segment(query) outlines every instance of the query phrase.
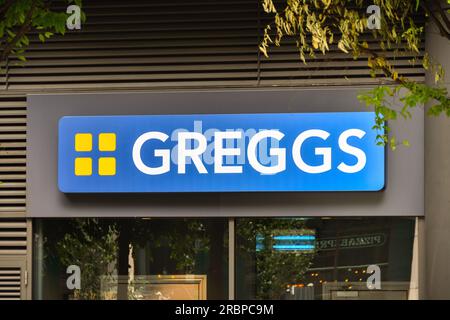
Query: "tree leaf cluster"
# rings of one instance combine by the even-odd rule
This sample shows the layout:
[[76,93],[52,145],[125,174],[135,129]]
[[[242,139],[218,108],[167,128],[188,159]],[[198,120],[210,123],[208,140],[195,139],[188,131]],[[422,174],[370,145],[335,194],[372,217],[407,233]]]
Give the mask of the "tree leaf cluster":
[[[270,46],[281,46],[283,38],[295,39],[301,61],[306,64],[315,59],[318,54],[326,55],[336,46],[339,50],[355,59],[366,58],[371,77],[379,79],[380,86],[372,90],[361,93],[358,97],[361,102],[374,109],[376,114],[375,127],[379,132],[376,142],[381,145],[389,144],[393,149],[398,145],[396,137],[391,135],[387,122],[401,117],[410,118],[414,108],[426,106],[428,115],[436,116],[443,115],[450,116],[450,101],[447,90],[443,82],[444,72],[442,66],[427,53],[420,50],[425,26],[416,24],[414,17],[423,14],[438,27],[442,36],[450,41],[450,23],[447,13],[439,1],[412,0],[375,0],[371,2],[360,0],[289,0],[285,1],[261,0],[264,11],[271,17],[270,21],[265,27],[259,49],[268,58]],[[427,72],[432,74],[435,81],[434,85],[426,85],[402,75],[401,69],[395,69],[395,60],[403,55],[414,55],[409,62],[412,66],[420,62]],[[378,6],[380,10],[380,28],[371,30],[367,26],[369,15],[366,11],[369,4]],[[401,104],[400,110],[390,103],[393,97],[399,94],[398,100]]]

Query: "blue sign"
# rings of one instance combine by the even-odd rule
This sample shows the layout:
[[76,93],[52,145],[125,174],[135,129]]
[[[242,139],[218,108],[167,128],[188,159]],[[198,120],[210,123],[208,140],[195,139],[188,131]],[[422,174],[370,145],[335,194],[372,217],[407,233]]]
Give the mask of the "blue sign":
[[374,125],[374,112],[343,112],[338,113],[254,114],[175,115],[97,116],[70,116],[61,118],[59,122],[58,183],[60,191],[67,193],[190,192],[303,191],[378,191],[384,187],[385,177],[385,147],[375,145],[377,132],[372,129]]

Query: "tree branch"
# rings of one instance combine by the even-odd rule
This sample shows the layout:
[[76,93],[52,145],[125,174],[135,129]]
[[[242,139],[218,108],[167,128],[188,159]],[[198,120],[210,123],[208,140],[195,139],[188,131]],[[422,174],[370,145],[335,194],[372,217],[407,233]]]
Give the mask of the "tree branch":
[[4,4],[0,7],[0,17],[3,17],[13,3],[15,1],[13,0],[6,0]]
[[26,16],[25,21],[25,23],[21,26],[19,30],[11,41],[6,42],[6,44],[4,48],[0,57],[0,61],[4,61],[13,50],[15,47],[18,41],[29,31],[32,25],[32,19],[35,8],[34,1],[33,1],[32,5]]
[[[406,86],[408,82],[409,81],[402,76],[394,77],[394,72],[389,66],[391,65],[387,65],[385,66],[379,66],[379,70],[384,71],[382,72],[386,75],[385,76],[391,79],[400,85]],[[378,53],[371,49],[365,47],[359,44],[358,45],[358,49],[362,51],[367,53],[373,57],[374,58],[382,58],[386,60],[387,62],[386,58],[380,56]]]

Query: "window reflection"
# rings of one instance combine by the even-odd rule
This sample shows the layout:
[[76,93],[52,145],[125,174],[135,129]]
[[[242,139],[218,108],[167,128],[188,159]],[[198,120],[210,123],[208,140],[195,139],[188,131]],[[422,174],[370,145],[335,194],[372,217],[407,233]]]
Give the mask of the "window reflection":
[[[236,227],[237,239],[237,299],[297,299],[301,300],[318,299],[407,299],[411,268],[414,225],[414,220],[409,218],[288,218],[286,219],[238,219]],[[369,290],[367,286],[368,278],[373,274],[366,271],[369,265],[378,265],[383,290]]]
[[[38,219],[34,221],[34,299],[228,299],[228,219],[104,219],[92,218],[88,219]],[[235,294],[237,299],[291,299],[300,300],[323,299],[407,299],[411,274],[412,252],[414,236],[414,219],[394,217],[362,218],[320,218],[242,218],[236,219],[236,232],[235,261],[236,265]],[[69,265],[80,266],[81,288],[72,290],[68,286],[68,279],[73,275],[65,273]],[[379,268],[380,289],[370,291],[366,283],[372,275],[367,272],[369,265]]]
[[[34,259],[35,269],[35,298],[46,299],[227,299],[227,256],[228,222],[224,219],[93,219],[44,219],[35,221],[35,255]],[[66,274],[66,268],[72,264],[80,267],[81,289],[69,290],[66,282],[70,275]]]

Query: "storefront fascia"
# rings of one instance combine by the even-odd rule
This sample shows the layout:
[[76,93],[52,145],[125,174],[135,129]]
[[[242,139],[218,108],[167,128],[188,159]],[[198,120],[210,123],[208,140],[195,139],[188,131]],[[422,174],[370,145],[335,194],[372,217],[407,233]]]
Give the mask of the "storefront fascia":
[[[236,279],[245,267],[242,263],[241,237],[236,235],[236,229],[244,228],[248,218],[256,219],[269,218],[313,219],[305,223],[299,222],[298,227],[305,230],[301,235],[301,244],[288,242],[288,246],[302,246],[302,250],[307,250],[305,241],[314,236],[309,230],[324,228],[319,243],[321,253],[313,259],[326,261],[329,250],[341,250],[343,259],[348,250],[362,250],[366,248],[382,248],[389,240],[391,251],[384,259],[391,260],[393,241],[402,242],[403,228],[394,219],[423,216],[423,113],[418,109],[412,120],[392,122],[392,134],[410,140],[411,148],[401,148],[394,152],[386,148],[383,152],[383,185],[370,191],[361,189],[327,189],[305,190],[292,188],[283,190],[283,182],[276,191],[273,185],[257,191],[254,185],[246,190],[213,188],[183,192],[165,189],[161,192],[154,188],[149,192],[120,189],[112,194],[106,189],[95,192],[62,192],[58,172],[61,167],[58,144],[63,137],[58,136],[60,121],[63,117],[81,117],[175,115],[233,115],[292,114],[348,113],[365,111],[355,97],[363,89],[341,88],[315,88],[307,89],[238,90],[171,92],[35,95],[28,95],[27,187],[27,216],[38,221],[49,221],[68,218],[102,218],[106,219],[129,218],[156,219],[160,218],[195,219],[221,219],[227,224],[216,227],[226,234],[227,264],[227,282],[221,285],[228,288],[216,296],[223,298],[223,292],[227,292],[229,299],[247,297]],[[363,224],[382,225],[385,218],[396,232],[383,231],[381,226],[372,228],[364,227],[367,232],[346,230],[345,224],[340,226],[340,219],[358,219]],[[193,279],[197,298],[207,298],[206,288],[201,274]],[[273,231],[274,240],[296,236],[278,229]],[[258,289],[249,298],[274,298],[265,291]],[[331,277],[347,279],[341,272],[335,261]],[[309,277],[314,277],[323,267],[309,270]],[[265,246],[258,247],[258,234],[254,234],[256,245],[253,254]],[[363,262],[357,270],[350,268],[353,273],[368,268]],[[324,227],[328,218],[336,222],[333,226]],[[339,230],[332,236],[326,237],[327,230]],[[411,261],[399,261],[411,268]],[[276,228],[282,228],[284,222],[276,223]],[[292,283],[290,289],[304,284]],[[292,289],[292,296],[297,297],[299,293]],[[407,231],[409,240],[415,234]],[[34,268],[35,278],[40,271]],[[307,289],[302,295],[311,295]],[[286,246],[285,242],[274,246]],[[323,270],[324,277],[329,275]]]

